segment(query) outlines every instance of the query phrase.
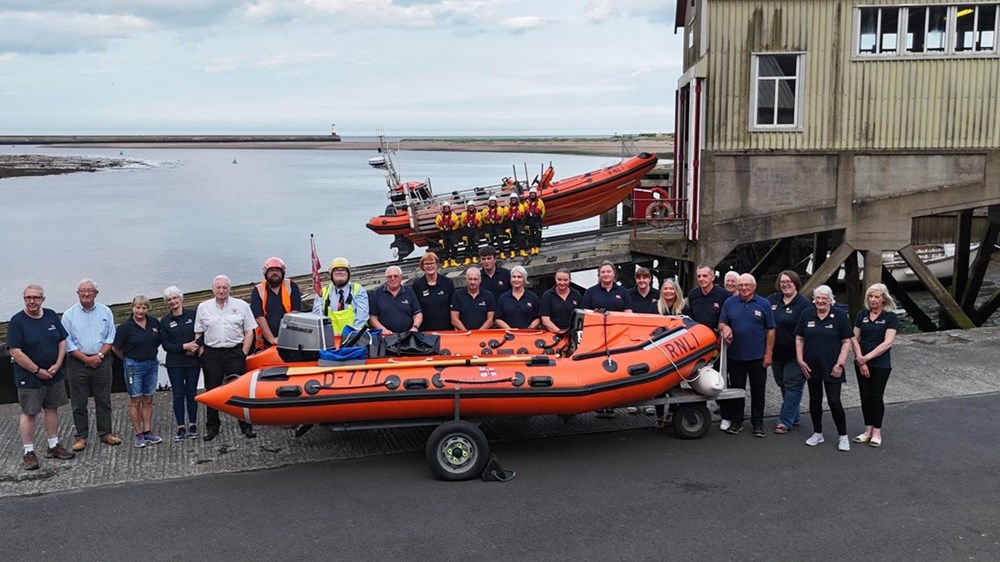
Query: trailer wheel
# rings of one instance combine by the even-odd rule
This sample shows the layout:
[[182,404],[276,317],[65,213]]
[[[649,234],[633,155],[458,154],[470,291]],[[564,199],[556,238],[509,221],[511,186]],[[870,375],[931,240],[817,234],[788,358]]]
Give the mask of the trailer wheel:
[[460,481],[479,477],[487,464],[489,457],[489,446],[485,436],[477,426],[469,422],[458,420],[454,420],[442,424],[433,431],[426,445],[425,456],[432,473],[439,479],[447,481]]
[[709,430],[711,426],[711,415],[707,406],[705,403],[681,405],[678,410],[674,413],[672,423],[675,432],[680,439],[697,439],[703,437]]

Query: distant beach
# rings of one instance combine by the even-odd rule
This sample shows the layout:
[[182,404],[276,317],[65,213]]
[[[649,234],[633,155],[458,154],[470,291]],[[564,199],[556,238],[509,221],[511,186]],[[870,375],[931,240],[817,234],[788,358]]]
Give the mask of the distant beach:
[[[434,151],[568,154],[599,156],[617,156],[622,154],[621,140],[616,138],[598,139],[563,138],[533,139],[403,139],[389,143],[392,148],[402,151]],[[34,144],[63,148],[159,148],[182,149],[186,148],[239,149],[348,150],[376,152],[378,144],[374,141],[285,140],[270,140],[265,137],[241,142],[189,141],[178,142],[164,138],[163,142],[125,142],[120,137],[111,142],[101,142],[98,137],[79,142],[43,142]],[[0,156],[0,178],[92,171],[103,168],[120,166],[124,163],[118,159],[20,155],[16,156]],[[664,158],[673,154],[673,141],[660,137],[653,138],[642,136],[631,141],[637,151],[656,153]]]

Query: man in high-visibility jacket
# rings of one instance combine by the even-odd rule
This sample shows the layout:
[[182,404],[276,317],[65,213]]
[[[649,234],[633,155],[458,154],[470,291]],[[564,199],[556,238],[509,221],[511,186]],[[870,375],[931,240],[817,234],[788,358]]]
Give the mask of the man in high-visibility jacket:
[[[519,250],[522,257],[528,256],[524,235],[525,222],[524,207],[516,193],[511,193],[509,199],[509,203],[504,209],[505,225],[505,229],[508,233],[509,239],[509,245],[508,249],[510,257],[516,256]],[[502,250],[500,254],[501,260],[507,257]]]
[[491,195],[488,200],[487,207],[482,213],[481,221],[489,237],[490,244],[496,248],[502,248],[502,236],[504,228],[504,212],[503,208],[499,206],[495,195]]
[[474,201],[469,200],[467,204],[466,209],[461,215],[460,222],[462,226],[462,235],[465,245],[465,256],[463,264],[478,263],[478,253],[479,241],[482,235],[481,220],[481,213],[477,209]]
[[444,258],[443,257],[442,267],[458,267],[457,256],[455,248],[456,237],[461,226],[461,222],[459,216],[452,212],[450,203],[444,200],[440,207],[440,211],[435,219],[435,224],[441,233]]
[[356,330],[364,329],[369,319],[369,301],[367,291],[359,284],[350,282],[350,265],[347,259],[342,257],[337,257],[331,262],[329,270],[331,282],[324,288],[321,296],[314,300],[312,313],[327,316],[331,319],[334,335],[342,335],[345,327],[349,325]]
[[282,317],[287,313],[301,311],[301,290],[295,282],[286,278],[286,265],[279,257],[270,257],[264,263],[262,268],[264,276],[264,280],[257,284],[250,297],[250,308],[258,326],[255,332],[256,347],[266,347],[277,344],[277,339]]
[[537,255],[540,249],[541,239],[542,222],[545,215],[545,206],[536,188],[532,187],[529,191],[528,199],[523,205],[524,214],[528,232],[528,242],[530,246],[530,255]]

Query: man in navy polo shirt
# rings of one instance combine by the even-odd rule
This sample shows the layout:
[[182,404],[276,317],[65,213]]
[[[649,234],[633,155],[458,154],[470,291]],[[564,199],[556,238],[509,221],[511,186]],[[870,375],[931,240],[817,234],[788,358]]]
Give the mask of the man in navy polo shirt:
[[717,329],[722,305],[730,295],[724,288],[714,284],[715,278],[714,269],[703,264],[696,267],[696,287],[688,293],[688,315],[694,320],[713,329]]
[[423,318],[419,302],[412,288],[402,284],[402,270],[397,266],[389,266],[386,270],[386,283],[375,289],[371,304],[369,320],[373,327],[383,330],[381,335],[387,335],[409,331],[418,331]]
[[481,274],[481,288],[486,291],[490,292],[492,296],[496,299],[503,293],[510,289],[510,270],[497,265],[496,260],[496,251],[494,247],[487,245],[479,249],[480,263],[482,267]]
[[[737,297],[727,299],[723,305],[719,319],[719,330],[724,343],[728,346],[727,365],[730,388],[745,388],[748,377],[750,382],[752,431],[755,437],[764,437],[763,418],[767,368],[771,365],[775,336],[775,322],[769,301],[755,293],[756,281],[752,274],[741,274],[737,282]],[[745,402],[744,398],[724,400],[720,403],[722,418],[731,422],[727,433],[736,434],[742,430]]]
[[495,307],[495,298],[489,291],[481,290],[481,273],[478,267],[470,267],[465,273],[466,286],[453,294],[451,304],[451,320],[455,329],[460,331],[486,329],[492,327],[494,321]]

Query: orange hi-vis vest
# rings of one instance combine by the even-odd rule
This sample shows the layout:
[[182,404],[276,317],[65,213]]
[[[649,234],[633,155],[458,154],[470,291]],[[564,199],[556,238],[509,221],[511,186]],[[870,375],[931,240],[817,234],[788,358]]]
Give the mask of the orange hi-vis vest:
[[[283,282],[279,289],[283,307],[286,313],[291,311],[292,307],[291,298],[291,281],[286,278]],[[254,287],[260,297],[262,302],[262,308],[265,319],[267,316],[267,299],[271,293],[266,280],[265,280]],[[255,331],[255,337],[258,344],[263,344],[263,336],[259,327]],[[271,335],[276,336],[276,334]]]

